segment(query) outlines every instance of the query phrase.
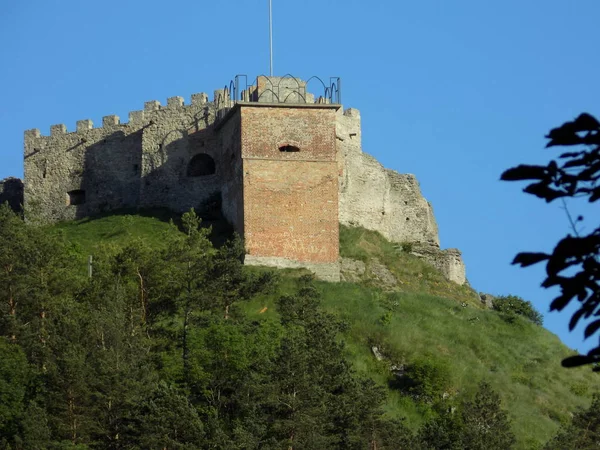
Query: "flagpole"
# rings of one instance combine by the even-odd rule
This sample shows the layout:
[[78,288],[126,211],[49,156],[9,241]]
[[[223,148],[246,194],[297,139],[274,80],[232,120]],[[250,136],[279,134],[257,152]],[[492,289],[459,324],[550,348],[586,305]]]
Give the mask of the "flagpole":
[[272,0],[269,0],[269,32],[270,54],[270,75],[272,78],[273,74],[273,41],[272,34],[273,36],[272,27]]

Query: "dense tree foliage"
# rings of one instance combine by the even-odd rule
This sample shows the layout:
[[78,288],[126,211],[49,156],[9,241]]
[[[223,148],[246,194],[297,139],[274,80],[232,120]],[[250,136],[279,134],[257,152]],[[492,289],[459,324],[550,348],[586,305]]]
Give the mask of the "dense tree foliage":
[[497,393],[492,390],[489,384],[482,382],[473,400],[466,402],[457,409],[450,407],[441,410],[439,415],[425,424],[420,433],[421,446],[426,449],[437,449],[503,450],[511,448],[515,443],[515,437],[511,431],[507,414],[501,407],[500,398]]
[[[559,155],[558,160],[551,160],[546,166],[534,165],[522,165],[509,169],[502,174],[502,180],[511,181],[533,180],[523,191],[549,202],[580,197],[587,199],[590,204],[600,200],[600,122],[591,115],[584,113],[574,120],[551,130],[547,137],[550,140],[546,147],[564,146],[577,148],[573,151],[566,152]],[[579,302],[579,308],[573,315],[569,325],[572,331],[582,319],[596,318],[585,328],[585,338],[591,337],[600,330],[600,282],[600,226],[585,235],[576,227],[579,222],[583,221],[583,217],[572,218],[569,214],[573,234],[569,234],[558,242],[552,253],[518,253],[512,264],[519,264],[524,267],[546,261],[547,276],[542,285],[545,289],[557,286],[561,293],[551,302],[551,310],[561,311],[575,299]],[[570,367],[600,362],[600,346],[597,346],[586,355],[580,355],[564,359],[563,365]]]
[[320,309],[320,295],[309,276],[299,279],[294,294],[281,297],[277,304],[279,320],[250,321],[238,304],[271,289],[277,281],[272,272],[257,273],[242,268],[243,247],[238,238],[216,249],[193,211],[183,216],[181,230],[173,225],[165,235],[160,249],[132,239],[126,246],[106,246],[94,256],[93,275],[90,279],[81,257],[59,234],[22,223],[6,206],[0,212],[0,448],[11,449],[363,449],[414,449],[413,434],[399,421],[385,418],[382,407],[386,391],[370,380],[359,377],[346,360],[339,332],[345,325]]
[[600,448],[600,394],[595,394],[591,406],[586,410],[580,410],[575,414],[571,423],[567,426],[563,426],[555,437],[545,446],[545,450],[559,450],[567,448],[572,448],[582,450],[590,450]]
[[511,295],[507,295],[494,298],[493,303],[494,309],[504,316],[510,321],[514,316],[521,316],[526,318],[537,325],[542,326],[543,324],[543,316],[534,307],[531,302],[525,300],[517,296]]

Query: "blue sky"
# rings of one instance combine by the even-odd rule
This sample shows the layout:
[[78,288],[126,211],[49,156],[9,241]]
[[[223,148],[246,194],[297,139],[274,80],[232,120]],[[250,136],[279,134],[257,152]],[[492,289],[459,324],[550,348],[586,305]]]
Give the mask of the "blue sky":
[[[442,246],[462,249],[470,282],[477,290],[497,294],[515,294],[532,301],[539,310],[546,314],[552,293],[540,288],[543,268],[520,269],[509,265],[516,252],[523,250],[551,250],[555,242],[569,231],[566,216],[560,205],[548,205],[522,193],[519,185],[498,181],[502,170],[522,162],[545,163],[557,152],[544,149],[546,131],[585,111],[600,116],[600,89],[597,20],[600,15],[598,0],[558,1],[529,1],[433,0],[407,1],[307,0],[300,2],[274,0],[275,75],[343,77],[343,106],[361,109],[363,121],[363,148],[391,169],[417,175],[426,198],[432,202],[439,226]],[[144,101],[158,100],[165,104],[167,97],[213,91],[226,85],[238,73],[251,77],[268,72],[268,1],[234,0],[228,2],[131,0],[92,2],[69,0],[0,1],[0,178],[22,175],[22,138],[24,129],[39,128],[46,135],[51,124],[64,123],[73,132],[76,120],[89,118],[99,125],[103,115],[118,114],[125,122],[129,111],[142,109]],[[582,341],[582,329],[567,333],[565,315],[545,314],[546,326],[571,347],[584,350],[595,344]],[[600,212],[584,204],[571,203],[568,208],[587,217],[589,232],[600,219]]]

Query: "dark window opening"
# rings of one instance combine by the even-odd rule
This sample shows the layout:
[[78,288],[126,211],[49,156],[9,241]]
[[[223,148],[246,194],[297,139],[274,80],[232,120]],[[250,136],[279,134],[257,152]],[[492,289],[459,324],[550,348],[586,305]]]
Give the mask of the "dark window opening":
[[216,170],[215,166],[215,162],[213,158],[207,154],[201,153],[202,154],[195,155],[190,161],[188,165],[187,172],[187,177],[198,177],[210,175],[214,174]]
[[282,146],[278,149],[282,152],[298,152],[301,150],[297,147],[292,145],[285,145],[283,146]]
[[139,166],[138,164],[134,164],[133,166],[133,170],[134,174],[136,174],[137,175],[139,171]]
[[67,205],[70,206],[83,205],[86,201],[86,195],[85,190],[74,190],[67,193]]

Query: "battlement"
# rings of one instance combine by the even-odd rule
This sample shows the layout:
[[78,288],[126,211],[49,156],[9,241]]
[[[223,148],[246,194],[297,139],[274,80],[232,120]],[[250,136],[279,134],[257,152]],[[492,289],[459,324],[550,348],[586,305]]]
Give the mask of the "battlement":
[[[36,128],[25,131],[25,139],[26,143],[36,139],[54,138],[74,134],[85,134],[93,130],[104,129],[111,132],[122,127],[128,127],[141,128],[150,124],[153,119],[153,115],[160,111],[175,111],[195,109],[208,107],[214,109],[217,119],[224,117],[228,110],[237,103],[277,103],[300,104],[341,104],[341,81],[339,77],[331,77],[328,84],[320,78],[314,76],[305,81],[288,74],[282,77],[258,76],[252,84],[248,84],[247,75],[237,75],[230,83],[223,88],[214,91],[212,103],[206,93],[196,93],[191,95],[190,102],[186,104],[183,97],[175,96],[167,99],[166,105],[162,105],[158,100],[145,101],[143,110],[131,111],[128,115],[128,122],[121,122],[119,117],[115,115],[103,116],[101,126],[95,127],[91,119],[78,120],[74,131],[69,131],[65,124],[50,125],[50,132],[47,136],[43,134]],[[308,91],[313,86],[318,95]]]
[[76,126],[74,131],[69,131],[65,124],[56,124],[50,126],[50,133],[46,135],[41,133],[40,129],[35,128],[24,131],[24,137],[26,142],[34,139],[59,137],[70,134],[81,133],[86,133],[92,130],[106,129],[112,131],[120,127],[131,127],[140,128],[149,124],[152,119],[152,114],[158,111],[173,110],[185,110],[189,108],[195,109],[200,107],[213,106],[218,102],[218,96],[223,93],[215,92],[215,101],[209,102],[207,93],[196,93],[191,95],[190,102],[186,104],[184,98],[179,96],[171,97],[167,99],[167,103],[163,106],[159,101],[153,100],[145,102],[143,110],[131,111],[128,115],[128,121],[122,123],[119,116],[115,115],[108,115],[103,117],[101,126],[94,126],[93,120],[87,119],[80,120],[76,122]]

